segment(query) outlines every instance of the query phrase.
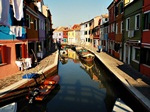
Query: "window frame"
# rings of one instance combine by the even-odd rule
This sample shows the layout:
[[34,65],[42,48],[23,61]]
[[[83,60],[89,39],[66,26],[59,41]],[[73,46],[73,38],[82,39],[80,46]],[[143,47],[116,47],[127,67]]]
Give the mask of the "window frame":
[[[30,24],[31,20],[30,21],[31,18],[29,14],[26,14],[26,25],[29,30],[31,28]],[[27,21],[27,17],[28,15],[28,19]]]
[[37,20],[38,19],[34,18],[34,29],[37,30],[38,30],[37,26],[38,28],[37,24]]
[[123,21],[121,21],[120,33],[122,34],[123,32]]
[[[140,56],[139,56],[139,60],[136,59],[137,54],[136,54],[136,50],[139,50],[140,53],[140,48],[139,47],[134,47],[132,49],[133,52],[132,52],[132,61],[134,61],[134,62],[139,63],[140,60]],[[141,55],[139,54],[139,55]]]
[[129,31],[130,29],[130,17],[126,19],[126,31]]
[[[140,14],[137,14],[135,15],[135,30],[139,30],[140,29]],[[139,18],[138,17],[139,17]],[[139,19],[139,20],[138,19]]]
[[115,31],[117,35],[118,33],[118,23],[116,23],[116,31]]
[[[148,12],[144,12],[144,18],[143,30],[149,30],[150,28],[150,20],[149,22],[150,15],[150,11],[146,11]],[[147,18],[145,18],[146,14],[147,16]],[[145,19],[146,19],[146,20],[145,21]]]

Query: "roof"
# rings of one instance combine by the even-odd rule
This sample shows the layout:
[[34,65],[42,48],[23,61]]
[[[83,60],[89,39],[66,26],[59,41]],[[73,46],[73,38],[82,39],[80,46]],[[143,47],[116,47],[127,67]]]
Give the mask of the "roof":
[[68,31],[70,29],[67,27],[59,26],[61,27],[58,27],[54,30],[57,31]]
[[80,30],[80,24],[76,24],[71,28],[74,30]]
[[100,15],[103,17],[101,18],[108,18],[109,17],[107,13],[105,14]]

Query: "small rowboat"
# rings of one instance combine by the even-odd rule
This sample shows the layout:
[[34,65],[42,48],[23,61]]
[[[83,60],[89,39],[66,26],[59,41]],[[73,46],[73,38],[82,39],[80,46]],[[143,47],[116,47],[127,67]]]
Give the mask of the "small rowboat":
[[[36,76],[31,76],[33,77],[37,77],[35,78],[34,78],[37,84],[37,88],[33,88],[35,89],[29,91],[28,96],[27,94],[26,99],[30,100],[29,101],[29,103],[33,103],[34,100],[40,101],[44,100],[47,96],[55,87],[58,83],[60,79],[60,76],[58,75],[54,75],[48,78],[45,78],[44,82],[40,84],[37,83],[36,78],[39,78]],[[35,75],[37,75],[36,73]]]

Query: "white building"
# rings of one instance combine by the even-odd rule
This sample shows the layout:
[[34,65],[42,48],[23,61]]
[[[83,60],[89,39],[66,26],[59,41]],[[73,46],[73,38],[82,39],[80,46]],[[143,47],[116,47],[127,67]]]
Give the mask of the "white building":
[[58,42],[62,42],[63,40],[63,35],[64,27],[59,27],[55,29],[53,33],[53,39]]

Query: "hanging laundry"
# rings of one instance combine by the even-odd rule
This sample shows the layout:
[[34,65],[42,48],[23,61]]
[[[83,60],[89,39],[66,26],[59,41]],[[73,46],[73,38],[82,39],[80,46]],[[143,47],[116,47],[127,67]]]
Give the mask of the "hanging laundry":
[[24,14],[23,13],[23,0],[12,0],[13,9],[14,13],[14,17],[19,21],[23,18]]
[[9,11],[10,5],[9,0],[0,0],[0,24],[4,25],[9,26],[9,20],[8,22],[9,18]]
[[17,37],[22,37],[22,26],[10,26],[10,30],[9,34],[11,35],[15,35]]
[[15,32],[16,29],[16,26],[10,26],[10,30],[9,34],[11,35],[15,35],[16,30]]
[[17,26],[17,33],[16,37],[22,37],[22,27],[21,26]]

